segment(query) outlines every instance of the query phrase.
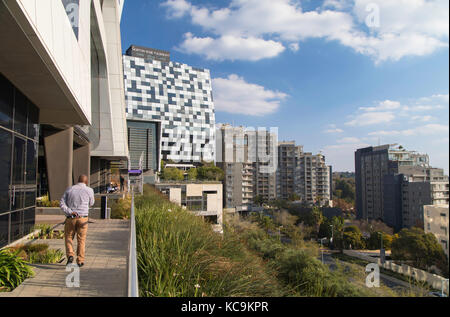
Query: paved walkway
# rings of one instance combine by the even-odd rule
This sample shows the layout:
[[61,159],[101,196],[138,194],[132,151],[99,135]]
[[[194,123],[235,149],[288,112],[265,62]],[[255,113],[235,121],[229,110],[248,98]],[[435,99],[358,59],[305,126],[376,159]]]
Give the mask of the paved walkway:
[[[92,220],[89,224],[86,246],[86,254],[85,265],[80,270],[80,287],[68,288],[66,284],[66,276],[72,272],[66,272],[65,263],[50,265],[34,265],[35,277],[28,279],[12,292],[8,293],[0,293],[0,297],[115,297],[127,297],[127,266],[129,235],[129,220]],[[52,249],[60,249],[64,251],[64,240],[41,240],[33,243],[41,242],[48,243]]]

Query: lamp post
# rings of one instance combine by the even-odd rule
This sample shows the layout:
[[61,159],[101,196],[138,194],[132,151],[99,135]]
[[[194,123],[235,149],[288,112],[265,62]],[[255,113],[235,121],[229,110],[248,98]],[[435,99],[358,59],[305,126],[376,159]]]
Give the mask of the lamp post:
[[321,245],[321,258],[322,264],[324,264],[324,260],[323,247],[323,240],[326,239],[325,237],[320,239]]
[[[331,243],[333,243],[334,239],[334,229],[333,225],[330,225],[331,227],[332,232]],[[332,245],[334,246],[334,244]],[[334,251],[334,247],[333,248]]]
[[383,265],[385,262],[385,250],[383,248],[383,232],[378,232],[380,235],[381,242],[380,255],[380,260]]

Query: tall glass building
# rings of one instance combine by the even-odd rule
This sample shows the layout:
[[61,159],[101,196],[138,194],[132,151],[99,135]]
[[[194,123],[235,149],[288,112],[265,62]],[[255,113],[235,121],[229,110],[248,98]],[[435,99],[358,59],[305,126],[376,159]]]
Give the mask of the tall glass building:
[[[170,62],[170,52],[140,47],[132,46],[123,58],[124,68],[127,119],[134,121],[161,122],[161,155],[163,160],[172,160],[178,163],[197,163],[203,161],[213,161],[215,148],[215,115],[210,74],[209,70],[191,67],[185,64]],[[130,151],[134,151],[133,145],[129,143]]]

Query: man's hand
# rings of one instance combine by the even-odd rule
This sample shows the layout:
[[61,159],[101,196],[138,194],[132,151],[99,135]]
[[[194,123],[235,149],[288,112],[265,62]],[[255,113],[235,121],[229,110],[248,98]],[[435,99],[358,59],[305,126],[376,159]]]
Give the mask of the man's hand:
[[72,212],[71,214],[72,218],[78,218],[79,216],[80,215],[76,212]]

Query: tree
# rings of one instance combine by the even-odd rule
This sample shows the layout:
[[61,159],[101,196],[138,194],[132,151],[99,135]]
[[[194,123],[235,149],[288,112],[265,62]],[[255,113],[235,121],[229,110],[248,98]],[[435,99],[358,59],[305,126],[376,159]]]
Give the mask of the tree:
[[392,251],[391,255],[394,260],[408,262],[413,266],[421,269],[428,270],[434,265],[445,275],[448,276],[448,259],[442,247],[436,238],[432,233],[425,233],[422,229],[415,227],[401,230],[396,239],[392,243]]
[[388,234],[381,231],[373,231],[375,232],[371,232],[370,236],[366,241],[366,245],[369,250],[376,250],[380,249],[381,245],[381,235],[383,238],[383,248],[390,251],[393,240],[393,236]]
[[253,202],[258,206],[262,206],[262,205],[265,201],[263,197],[260,195],[258,195],[254,197]]
[[314,228],[317,235],[319,234],[320,226],[324,220],[324,217],[320,208],[316,206],[314,206],[306,217],[305,222],[305,224]]
[[164,168],[162,171],[162,173],[161,178],[168,181],[180,181],[184,180],[184,172],[176,168]]
[[365,242],[361,232],[359,228],[355,226],[349,226],[344,229],[343,240],[344,240],[344,244],[347,248],[351,246],[352,249],[364,249],[365,247]]
[[188,180],[196,180],[198,176],[198,172],[196,168],[192,168],[187,172],[188,178]]
[[209,164],[198,168],[197,169],[198,176],[197,174],[198,179],[202,180],[217,181],[222,181],[224,177],[224,173],[223,170],[218,167],[217,167],[213,165]]

